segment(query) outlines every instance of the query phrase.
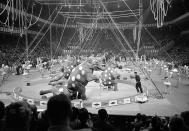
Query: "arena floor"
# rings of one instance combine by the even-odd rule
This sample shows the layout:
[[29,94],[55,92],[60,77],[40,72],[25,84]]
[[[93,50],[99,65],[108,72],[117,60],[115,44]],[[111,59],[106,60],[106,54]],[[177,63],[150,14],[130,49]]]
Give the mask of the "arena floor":
[[[170,94],[163,94],[164,98],[160,99],[157,95],[159,95],[155,89],[152,83],[148,80],[142,80],[142,84],[144,84],[149,93],[148,101],[142,104],[138,103],[134,103],[123,105],[113,106],[109,107],[105,107],[109,114],[118,115],[136,115],[136,113],[144,113],[148,115],[170,116],[177,113],[188,110],[189,108],[189,81],[185,79],[181,79],[178,88],[176,86],[176,81],[173,77],[171,80],[172,85]],[[2,86],[1,84],[0,91],[1,91],[0,96],[0,100],[4,102],[5,104],[9,104],[10,102],[15,101],[10,93],[14,88],[18,87],[22,87],[22,94],[27,97],[32,99],[41,99],[39,92],[40,90],[49,89],[52,87],[48,85],[49,79],[48,74],[45,75],[45,78],[41,78],[40,73],[35,70],[31,70],[30,80],[31,86],[26,86],[27,79],[23,75],[17,76],[13,75],[9,76],[7,82],[6,80]],[[115,99],[132,96],[137,94],[136,90],[134,86],[129,84],[121,83],[118,84],[118,91],[109,90],[104,90],[99,87],[99,83],[91,82],[87,85],[86,89],[87,101],[93,102],[94,101],[102,101],[106,100]],[[162,76],[158,75],[158,70],[153,70],[151,77],[162,93],[166,87],[163,85]],[[97,113],[98,109],[90,107],[87,109],[92,113]],[[39,111],[45,109],[45,107],[38,107]],[[47,97],[49,97],[53,94],[48,94]],[[100,73],[96,73],[97,76]]]

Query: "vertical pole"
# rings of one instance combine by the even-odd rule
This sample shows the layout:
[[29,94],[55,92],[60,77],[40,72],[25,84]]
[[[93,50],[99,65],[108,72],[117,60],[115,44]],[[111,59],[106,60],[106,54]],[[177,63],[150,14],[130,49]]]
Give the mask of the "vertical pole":
[[138,38],[137,36],[138,39],[137,44],[136,57],[137,57],[136,60],[138,59],[138,55],[141,41],[141,33],[143,21],[143,5],[142,0],[139,0],[139,13],[140,17],[139,20],[138,33]]
[[25,30],[25,36],[26,48],[26,60],[28,61],[29,54],[28,51],[29,53],[28,49],[29,51],[28,44],[28,37],[27,28],[25,27],[24,26]]
[[[52,61],[52,26],[50,24],[50,57]],[[50,20],[51,22],[51,19]]]
[[[49,30],[50,34],[50,56],[52,62],[52,54],[53,56],[52,51],[52,27],[50,23],[50,26]],[[49,5],[48,4],[49,12],[49,16],[51,12],[50,11]],[[51,23],[52,17],[52,16],[50,16],[50,21]]]

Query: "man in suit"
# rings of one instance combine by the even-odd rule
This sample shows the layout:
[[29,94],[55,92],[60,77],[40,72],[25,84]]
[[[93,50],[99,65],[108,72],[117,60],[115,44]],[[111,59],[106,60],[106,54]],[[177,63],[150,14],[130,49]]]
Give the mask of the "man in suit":
[[135,76],[136,83],[136,87],[137,93],[143,93],[143,90],[141,86],[140,77],[137,73],[138,72],[134,72]]

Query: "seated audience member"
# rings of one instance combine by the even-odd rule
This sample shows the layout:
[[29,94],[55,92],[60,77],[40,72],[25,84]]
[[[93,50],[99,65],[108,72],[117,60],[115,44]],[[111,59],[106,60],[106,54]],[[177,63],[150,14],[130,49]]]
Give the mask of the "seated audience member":
[[5,106],[3,102],[1,100],[0,103],[0,131],[2,131],[4,126],[4,122],[5,110]]
[[108,121],[108,114],[106,110],[105,109],[101,109],[99,110],[98,111],[98,120],[95,122],[94,123],[93,127],[98,131],[115,131],[115,129]]
[[186,111],[181,113],[181,118],[183,119],[184,123],[187,127],[188,129],[189,127],[189,111]]
[[32,116],[31,121],[30,131],[37,131],[37,126],[38,118],[37,107],[35,105],[31,105],[30,107],[32,112]]
[[142,116],[142,124],[141,131],[144,131],[148,129],[150,124],[150,120],[152,119],[150,119],[144,114],[142,114],[141,118]]
[[161,126],[161,119],[157,116],[156,116],[152,118],[151,123],[151,129],[150,127],[149,131],[162,131]]
[[45,111],[47,110],[43,111],[38,114],[37,127],[37,131],[47,131],[49,126],[47,115],[47,111]]
[[48,131],[72,131],[71,127],[70,126],[70,118],[72,113],[71,102],[67,96],[63,94],[58,94],[60,95],[56,95],[50,98],[47,104],[47,114],[49,122],[50,127],[49,125]]
[[173,116],[170,120],[169,125],[169,131],[189,131],[185,125],[183,120],[179,117],[177,115]]
[[80,122],[78,128],[80,131],[91,131],[92,130],[93,124],[90,118],[91,118],[87,109],[83,108],[79,110],[79,118]]
[[14,102],[16,103],[12,103],[6,107],[5,120],[5,130],[8,131],[29,131],[30,127],[31,118],[32,116],[32,112],[30,108],[26,102]]
[[79,109],[74,107],[72,107],[72,113],[70,125],[72,129],[79,129],[80,120],[79,119]]
[[134,131],[139,131],[141,128],[143,124],[142,117],[143,116],[139,113],[137,113],[136,117],[133,123],[132,123],[134,127]]
[[3,102],[1,100],[0,102],[0,119],[1,121],[4,117],[5,113],[5,106]]

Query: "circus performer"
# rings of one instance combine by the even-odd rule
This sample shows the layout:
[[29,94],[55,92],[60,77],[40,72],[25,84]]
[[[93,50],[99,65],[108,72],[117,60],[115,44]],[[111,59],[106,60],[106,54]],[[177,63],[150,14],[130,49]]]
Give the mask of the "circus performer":
[[24,75],[28,75],[30,72],[30,70],[32,66],[30,63],[30,61],[26,61],[24,65],[23,63],[23,66],[22,66],[24,70],[23,76]]
[[44,63],[43,63],[41,58],[39,58],[41,57],[37,58],[37,65],[36,66],[39,71],[41,75],[41,78],[44,78],[45,69],[44,68]]
[[1,67],[2,71],[1,75],[2,77],[2,82],[3,82],[7,79],[8,75],[9,66],[4,64],[2,64],[2,69]]
[[20,62],[18,62],[16,66],[16,75],[19,75],[23,73],[22,63]]
[[166,77],[164,80],[165,89],[165,93],[168,94],[172,93],[171,92],[171,88],[169,87],[171,87],[171,83],[169,79],[169,77]]
[[143,93],[143,90],[141,85],[140,76],[136,73],[138,72],[134,72],[135,76],[136,83],[136,87],[137,93]]

